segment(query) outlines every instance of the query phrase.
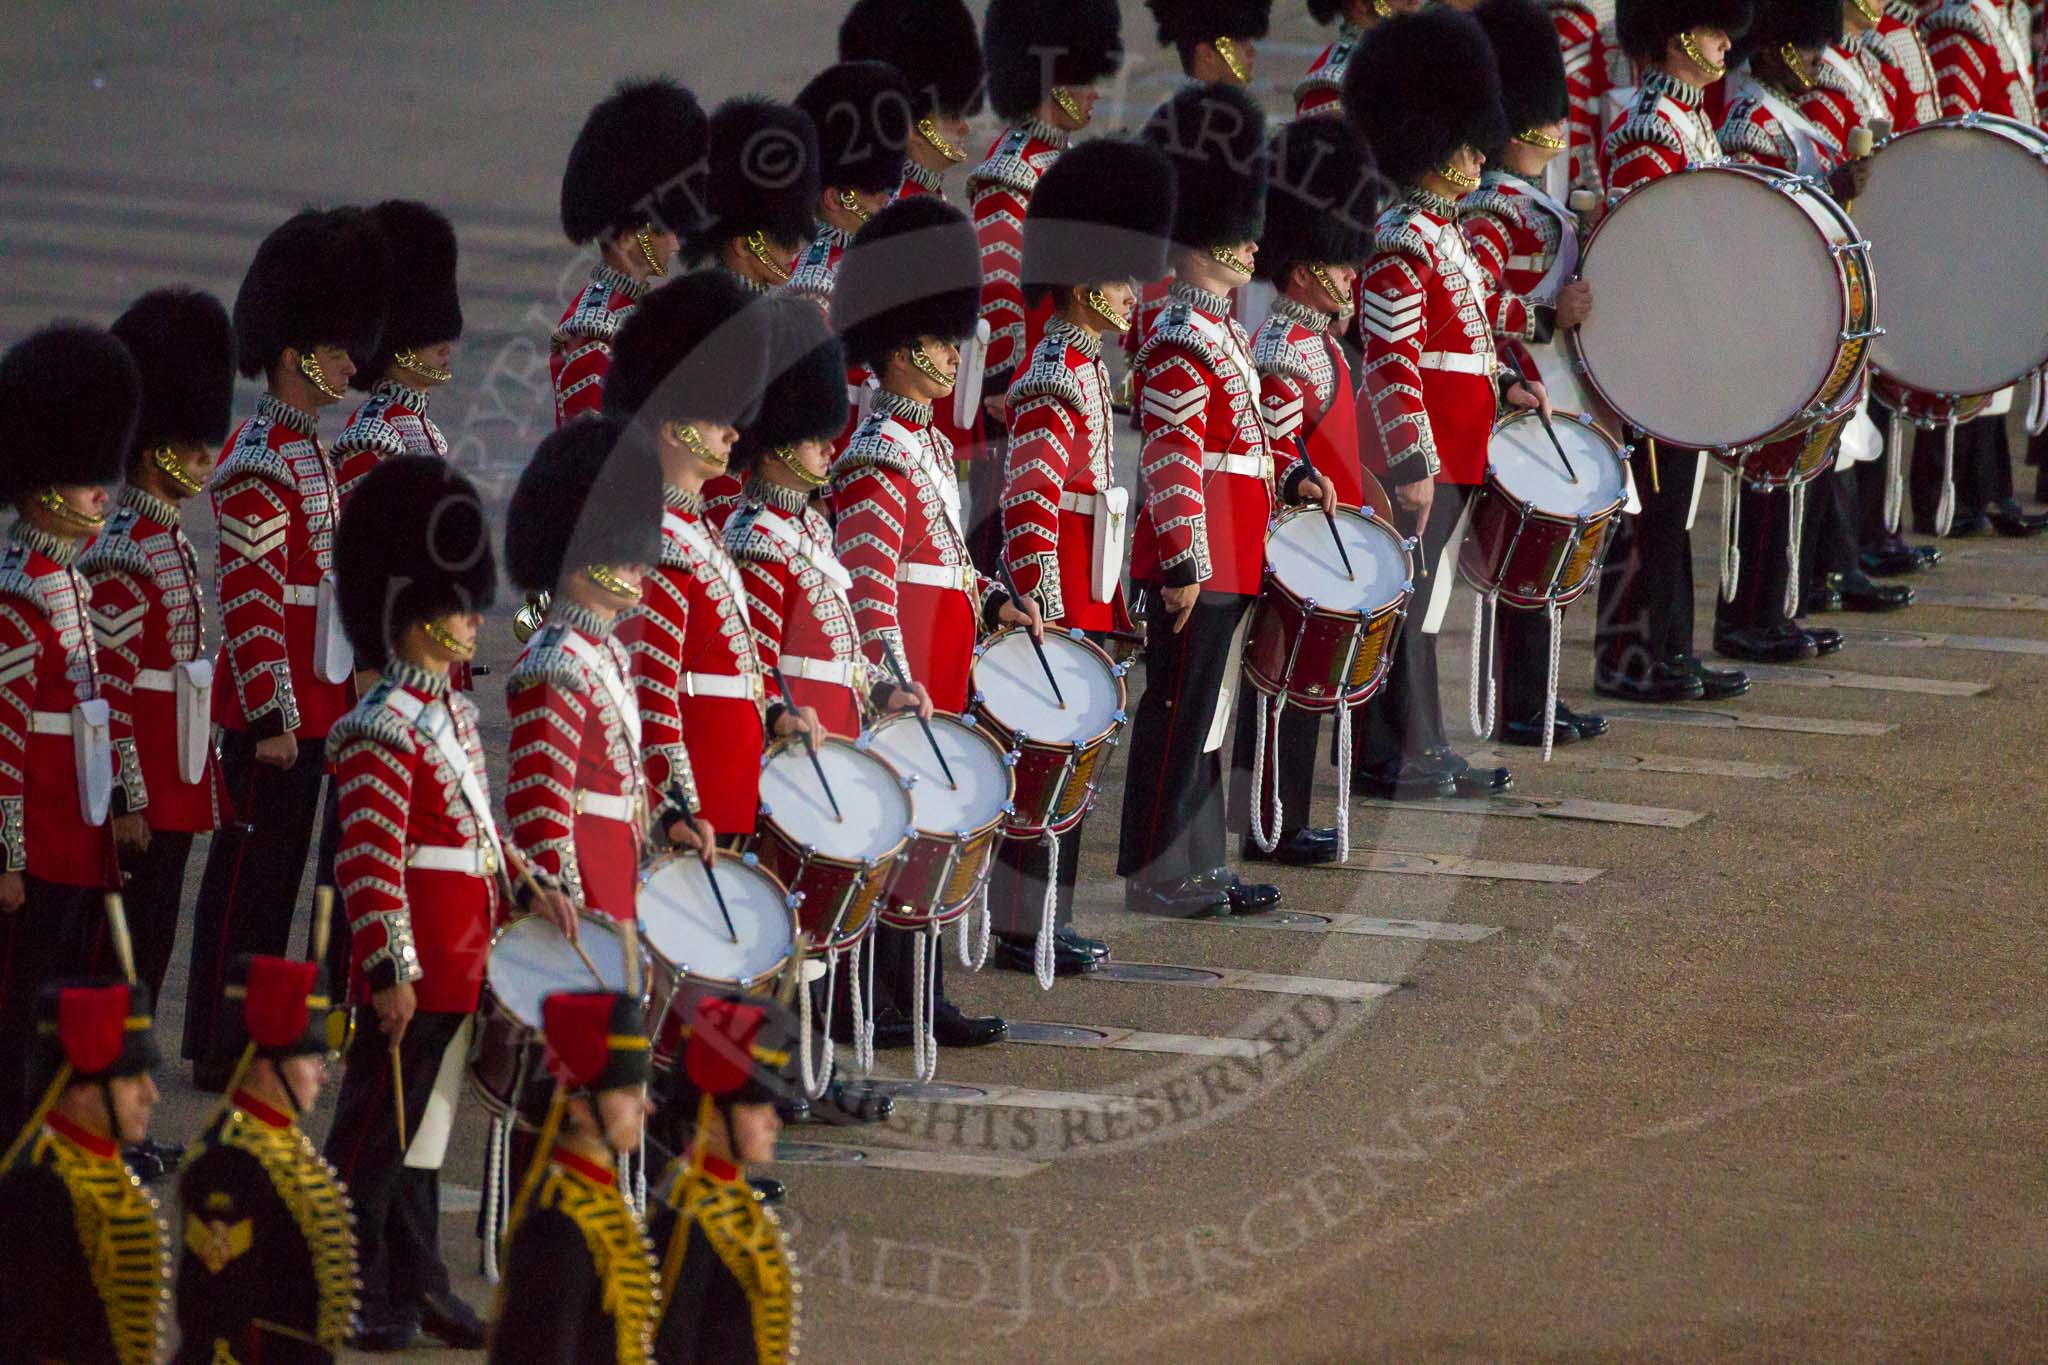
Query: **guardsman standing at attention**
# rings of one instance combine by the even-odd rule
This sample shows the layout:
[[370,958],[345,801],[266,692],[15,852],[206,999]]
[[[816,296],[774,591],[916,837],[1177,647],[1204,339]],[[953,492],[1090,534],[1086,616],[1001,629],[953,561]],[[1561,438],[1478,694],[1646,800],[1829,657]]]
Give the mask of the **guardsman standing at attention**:
[[232,1067],[227,1096],[179,1174],[179,1202],[183,1219],[177,1287],[177,1316],[181,1340],[174,1365],[202,1365],[225,1360],[327,1365],[350,1335],[357,1308],[357,1246],[348,1190],[298,1125],[317,1103],[327,1081],[330,1021],[338,1021],[318,962],[246,954],[231,965],[226,1004],[213,1038],[220,1057]]
[[33,1102],[28,1120],[0,1162],[0,1321],[4,1325],[7,1361],[62,1361],[69,1365],[153,1365],[165,1335],[170,1279],[170,1242],[157,1203],[122,1159],[121,1148],[144,1143],[158,1093],[152,1074],[158,1062],[149,994],[145,986],[111,977],[50,982],[35,993],[32,1048],[9,1090],[26,1085]]
[[1182,72],[1197,84],[1223,83],[1249,87],[1253,79],[1257,43],[1267,35],[1273,0],[1145,0],[1156,21],[1158,42],[1176,49]]
[[115,779],[107,702],[98,695],[89,587],[74,563],[86,537],[99,530],[129,446],[142,394],[137,368],[120,341],[95,327],[59,323],[35,332],[0,356],[0,409],[9,416],[0,440],[0,504],[16,511],[0,559],[0,836],[0,1111],[13,1128],[26,1110],[17,1083],[32,1042],[35,993],[46,980],[87,971],[98,954],[101,894],[116,885],[114,837],[107,823]]
[[974,17],[962,0],[855,0],[840,27],[837,52],[842,62],[881,61],[897,69],[909,87],[912,133],[898,197],[925,195],[945,198],[944,178],[950,168],[965,161],[969,119],[981,113],[984,103],[982,51]]
[[1338,20],[1337,36],[1319,54],[1293,92],[1296,103],[1296,118],[1316,115],[1342,116],[1341,95],[1346,70],[1367,33],[1377,24],[1397,14],[1415,13],[1421,9],[1423,0],[1308,0],[1308,9],[1315,22],[1322,25]]
[[640,1147],[647,1119],[651,1045],[643,1032],[640,1001],[627,994],[558,992],[540,1002],[548,1068],[527,1086],[548,1096],[543,1107],[537,1094],[522,1098],[522,1109],[545,1108],[535,1153],[511,1212],[491,1334],[490,1361],[510,1365],[544,1361],[573,1365],[639,1365],[652,1359],[658,1308],[655,1265],[645,1230],[619,1185],[618,1157]]
[[588,282],[567,307],[550,340],[550,366],[557,426],[599,407],[614,336],[634,306],[670,270],[680,236],[695,227],[703,194],[708,130],[704,113],[692,93],[667,78],[624,83],[591,110],[572,148],[561,186],[560,215],[565,236],[578,247],[596,244],[599,255]]
[[821,191],[815,207],[818,231],[798,257],[787,290],[827,311],[839,262],[859,227],[894,198],[902,182],[909,128],[910,92],[899,73],[882,62],[840,62],[815,76],[798,94],[795,104],[812,120],[819,142]]
[[788,283],[797,262],[818,232],[817,211],[822,190],[817,130],[803,109],[762,98],[745,97],[728,100],[712,113],[709,135],[709,166],[704,217],[684,239],[684,251],[692,264],[721,267],[751,293],[768,293]]
[[242,283],[233,312],[240,373],[267,384],[256,410],[230,437],[211,492],[219,524],[216,579],[225,638],[214,697],[225,798],[240,823],[224,826],[212,840],[195,914],[183,1049],[202,1088],[217,1090],[226,1080],[211,1063],[210,1033],[229,961],[244,951],[283,955],[319,808],[328,730],[353,703],[353,663],[337,608],[330,547],[339,505],[334,471],[318,437],[318,410],[343,400],[356,356],[376,348],[386,301],[390,254],[375,220],[360,208],[302,212],[267,236]]

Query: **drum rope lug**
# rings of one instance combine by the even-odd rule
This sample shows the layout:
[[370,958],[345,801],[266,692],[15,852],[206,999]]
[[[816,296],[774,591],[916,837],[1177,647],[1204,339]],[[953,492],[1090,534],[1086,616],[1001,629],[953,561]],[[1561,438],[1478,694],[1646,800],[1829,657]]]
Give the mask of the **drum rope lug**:
[[1872,246],[1871,240],[1866,239],[1858,241],[1854,241],[1832,245],[1828,249],[1831,255],[1838,258],[1856,253],[1869,251]]
[[1874,325],[1865,329],[1857,331],[1844,330],[1838,333],[1838,342],[1844,344],[1868,340],[1887,335],[1887,329],[1882,326]]

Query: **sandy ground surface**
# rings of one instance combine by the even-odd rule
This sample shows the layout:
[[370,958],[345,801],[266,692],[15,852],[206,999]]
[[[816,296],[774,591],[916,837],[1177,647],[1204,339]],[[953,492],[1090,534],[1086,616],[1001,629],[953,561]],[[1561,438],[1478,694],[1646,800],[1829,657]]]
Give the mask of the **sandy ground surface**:
[[[1118,959],[1315,979],[1297,993],[1098,981],[1063,982],[1048,996],[1021,975],[953,976],[959,1000],[1020,1019],[1268,1044],[1256,1058],[1017,1045],[941,1058],[941,1082],[1030,1087],[1036,1106],[905,1104],[887,1131],[788,1133],[832,1160],[788,1165],[808,1356],[850,1360],[2030,1359],[2048,1335],[2043,1122],[2039,803],[2033,760],[2048,743],[2048,577],[2040,544],[1957,543],[1923,589],[2004,596],[2001,608],[1922,605],[1859,629],[1845,654],[1765,680],[1724,715],[1806,718],[1850,734],[1626,721],[1547,766],[1519,757],[1517,796],[1619,803],[1648,824],[1355,809],[1351,868],[1281,873],[1290,910],[1495,929],[1471,941],[1134,920],[1123,913],[1112,862],[1120,764],[1085,843],[1082,927],[1111,939]],[[667,68],[711,99],[755,89],[788,96],[829,54],[836,5],[694,2],[668,8],[515,5],[409,23],[410,10],[40,4],[0,50],[8,96],[0,168],[0,337],[61,311],[106,320],[143,288],[186,279],[230,295],[260,234],[296,205],[411,194],[442,204],[458,222],[469,325],[457,382],[433,409],[466,468],[503,493],[547,422],[544,335],[585,268],[552,227],[559,164],[584,110],[618,75]],[[1599,870],[1578,883],[1371,872],[1398,854]],[[1291,83],[1310,55],[1311,28],[1289,2],[1260,66],[1269,93]],[[1125,108],[1148,108],[1170,81],[1131,2]],[[445,1172],[452,1206],[481,1183],[482,1125],[469,1112]],[[473,1301],[486,1303],[466,1213],[444,1220],[447,1254]],[[173,1070],[159,1127],[189,1136],[208,1107]],[[1454,624],[1443,649],[1447,715],[1460,717],[1467,642]],[[1587,612],[1572,613],[1565,695],[1585,703]],[[504,746],[503,697],[490,679],[480,693],[495,748]],[[486,629],[499,679],[514,651],[502,619]],[[1766,766],[1726,775],[1664,771],[1696,760]],[[1330,999],[1359,982],[1393,988],[1367,1003]],[[183,984],[175,978],[160,1023],[175,1039]],[[1711,534],[1700,535],[1699,582],[1711,582]],[[1909,680],[1989,684],[1970,696]],[[904,1154],[946,1172],[881,1168]]]

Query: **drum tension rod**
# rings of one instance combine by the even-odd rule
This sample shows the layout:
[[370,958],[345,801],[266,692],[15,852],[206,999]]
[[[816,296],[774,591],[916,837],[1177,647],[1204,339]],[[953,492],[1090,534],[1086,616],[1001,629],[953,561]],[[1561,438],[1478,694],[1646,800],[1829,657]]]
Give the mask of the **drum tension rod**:
[[[1349,580],[1356,581],[1356,574],[1332,514],[1326,504],[1321,510]],[[1311,459],[1304,438],[1297,433],[1295,440],[1302,465],[1307,471],[1306,477],[1316,479],[1320,486],[1322,480]]]
[[[707,878],[731,942],[736,945],[740,942],[715,870],[716,848],[707,848],[704,853],[703,864]],[[679,782],[672,779],[667,788],[667,794],[670,801],[689,814],[693,822],[697,813],[690,806]]]
[[[844,817],[819,760],[814,737],[807,733],[804,738],[811,765],[826,795],[836,820],[843,823]],[[772,668],[787,709],[793,713],[799,712],[798,704],[779,661]]]
[[[1038,661],[1051,688],[1059,709],[1066,709],[1065,701],[1039,638],[1027,631],[1027,636],[1030,640]],[[1006,555],[998,555],[997,560],[999,569],[1006,592],[1019,611],[1024,609],[1023,599],[1016,586]]]
[[[927,718],[923,714],[921,708],[914,707],[912,711],[951,789],[957,791],[959,786],[941,749]],[[885,646],[884,653],[889,656],[890,665],[902,691],[915,692],[899,661]]]

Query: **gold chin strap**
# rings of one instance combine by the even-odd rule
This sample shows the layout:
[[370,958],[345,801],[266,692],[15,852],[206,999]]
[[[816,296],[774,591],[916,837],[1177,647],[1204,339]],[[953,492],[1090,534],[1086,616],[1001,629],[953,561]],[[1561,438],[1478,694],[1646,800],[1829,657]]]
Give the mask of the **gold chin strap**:
[[203,485],[192,478],[185,464],[169,444],[156,447],[151,453],[152,464],[188,496],[197,495],[203,491]]
[[776,447],[774,452],[788,470],[806,486],[814,488],[822,486],[829,482],[829,476],[822,476],[814,473],[804,465],[796,447],[784,445]]
[[1249,278],[1253,275],[1253,267],[1244,261],[1227,247],[1217,246],[1209,249],[1208,254],[1212,259],[1228,268]]
[[1873,3],[1869,0],[1852,0],[1854,7],[1862,16],[1867,25],[1874,27],[1880,23],[1882,16],[1882,10],[1881,5]]
[[790,277],[790,273],[777,263],[769,253],[768,246],[763,232],[755,229],[745,240],[746,249],[779,281],[787,281]]
[[1051,96],[1063,112],[1079,126],[1086,126],[1092,119],[1092,114],[1084,111],[1074,96],[1066,87],[1054,86],[1050,92]]
[[1242,59],[1233,40],[1227,36],[1218,36],[1212,40],[1211,45],[1237,82],[1248,85],[1251,80],[1251,72]]
[[438,622],[428,621],[423,624],[423,631],[433,643],[458,660],[468,660],[474,657],[477,647],[473,644],[465,644]]
[[1812,90],[1815,86],[1816,82],[1804,59],[1791,42],[1781,44],[1777,54],[1794,79],[1798,81],[1802,90]]
[[303,376],[313,384],[320,393],[331,400],[338,401],[343,400],[346,394],[330,385],[316,357],[310,353],[301,354],[298,367]]
[[1546,150],[1556,151],[1565,149],[1568,145],[1566,140],[1549,134],[1538,128],[1531,128],[1517,134],[1515,140],[1524,144]]
[[966,160],[966,154],[952,144],[938,132],[932,118],[928,116],[918,120],[916,130],[922,139],[941,154],[949,163],[957,164]]
[[85,531],[97,531],[105,526],[105,518],[93,516],[79,511],[66,502],[54,487],[46,487],[37,494],[37,501],[42,508],[72,528]]
[[716,472],[721,472],[729,465],[729,456],[720,454],[711,449],[694,426],[683,422],[671,422],[665,425],[671,439],[684,446],[694,456],[707,464]]
[[394,354],[392,362],[436,384],[445,384],[453,380],[452,370],[435,367],[419,357],[413,349],[408,348]]
[[1469,175],[1447,162],[1435,168],[1437,174],[1462,191],[1469,191],[1478,187],[1480,182],[1477,176]]
[[1129,318],[1114,309],[1100,290],[1090,289],[1085,296],[1086,303],[1092,310],[1106,320],[1119,332],[1128,332],[1132,324]]
[[1720,79],[1726,72],[1726,67],[1708,60],[1698,45],[1692,33],[1689,29],[1677,36],[1682,51],[1687,58],[1708,75],[1710,82]]
[[954,388],[955,380],[945,375],[925,351],[921,341],[912,345],[909,351],[909,358],[913,366],[948,392]]
[[1372,12],[1378,19],[1387,19],[1393,17],[1395,12],[1386,0],[1372,0],[1371,7]]
[[636,230],[636,242],[652,275],[660,278],[667,274],[667,268],[660,260],[653,249],[651,227],[643,225]]
[[851,189],[842,188],[838,193],[837,200],[840,208],[853,214],[861,223],[866,223],[870,217],[869,213],[861,207],[856,197]]
[[1349,316],[1353,311],[1351,301],[1338,289],[1321,264],[1311,264],[1309,269],[1312,276],[1323,290],[1336,308],[1339,316]]
[[611,566],[600,564],[589,564],[584,567],[584,573],[597,586],[604,591],[628,601],[637,603],[642,598],[642,588],[627,583],[613,572]]
[[551,604],[551,594],[543,591],[528,593],[524,603],[515,615],[512,628],[516,641],[522,645],[541,629]]

